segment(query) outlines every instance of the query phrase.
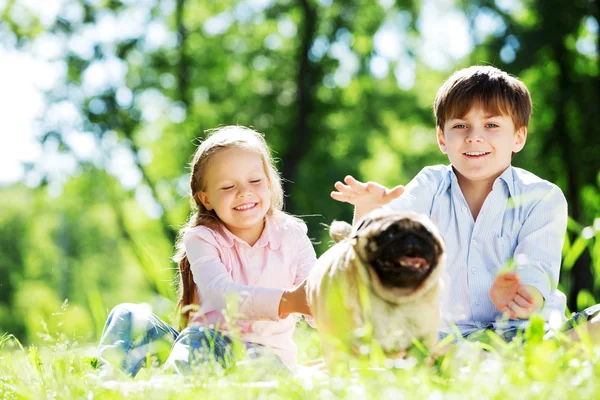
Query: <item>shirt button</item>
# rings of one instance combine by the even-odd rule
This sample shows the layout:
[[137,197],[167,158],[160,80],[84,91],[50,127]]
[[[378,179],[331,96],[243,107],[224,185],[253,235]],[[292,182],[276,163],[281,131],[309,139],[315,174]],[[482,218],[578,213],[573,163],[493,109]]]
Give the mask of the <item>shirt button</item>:
[[472,245],[476,246],[477,245],[477,241],[474,239],[473,238],[471,242],[472,244]]
[[472,268],[472,273],[475,274],[476,274],[476,268]]
[[460,209],[464,212],[468,211],[467,210],[467,207],[465,206],[464,206]]
[[255,283],[257,283],[258,280],[256,279],[258,278],[254,278],[253,281]]
[[475,303],[478,307],[481,303],[478,299]]

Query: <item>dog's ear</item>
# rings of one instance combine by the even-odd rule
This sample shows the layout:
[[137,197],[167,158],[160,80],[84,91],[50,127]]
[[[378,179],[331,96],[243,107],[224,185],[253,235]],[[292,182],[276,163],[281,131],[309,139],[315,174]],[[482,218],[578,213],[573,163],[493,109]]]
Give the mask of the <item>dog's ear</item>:
[[365,228],[373,222],[373,218],[363,217],[359,222],[359,224],[354,228],[350,234],[350,237],[354,238],[358,236],[358,234],[361,230]]
[[357,226],[353,228],[351,225],[343,221],[333,221],[329,229],[331,239],[336,243],[338,243],[348,238],[356,238],[361,230],[365,228],[373,222],[373,218],[362,218]]
[[329,231],[331,239],[336,243],[338,243],[350,237],[352,230],[352,226],[344,221],[333,221],[330,227]]

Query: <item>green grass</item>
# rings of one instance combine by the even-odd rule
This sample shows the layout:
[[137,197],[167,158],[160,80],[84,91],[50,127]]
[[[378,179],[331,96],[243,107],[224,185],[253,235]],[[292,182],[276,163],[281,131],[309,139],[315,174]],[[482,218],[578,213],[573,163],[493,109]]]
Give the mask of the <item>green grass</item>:
[[[542,341],[539,332],[532,330],[524,344],[517,341],[506,345],[490,339],[489,344],[461,342],[446,355],[433,363],[410,358],[384,368],[350,372],[334,377],[305,368],[295,377],[274,373],[266,366],[242,367],[225,372],[214,370],[186,379],[177,376],[162,374],[157,366],[142,370],[135,380],[125,378],[101,383],[92,378],[98,373],[93,367],[94,344],[84,345],[58,340],[48,346],[23,348],[15,338],[4,336],[0,341],[0,399],[7,399],[195,399],[203,398],[230,399],[262,398],[267,399],[332,399],[336,398],[359,399],[433,399],[496,398],[561,399],[565,398],[596,399],[600,390],[600,347],[565,341]],[[303,325],[297,331],[295,337],[299,345],[299,357],[302,362],[318,355],[318,337],[313,330]]]

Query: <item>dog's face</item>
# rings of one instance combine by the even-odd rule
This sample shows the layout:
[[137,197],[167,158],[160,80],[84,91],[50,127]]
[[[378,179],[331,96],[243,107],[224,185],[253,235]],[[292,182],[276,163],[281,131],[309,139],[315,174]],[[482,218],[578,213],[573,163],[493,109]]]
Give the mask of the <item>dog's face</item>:
[[418,290],[438,267],[440,259],[443,253],[443,244],[438,232],[429,219],[414,213],[405,213],[382,211],[366,215],[352,235],[356,240],[353,247],[363,263],[369,266],[374,286],[387,291],[400,292],[407,294]]

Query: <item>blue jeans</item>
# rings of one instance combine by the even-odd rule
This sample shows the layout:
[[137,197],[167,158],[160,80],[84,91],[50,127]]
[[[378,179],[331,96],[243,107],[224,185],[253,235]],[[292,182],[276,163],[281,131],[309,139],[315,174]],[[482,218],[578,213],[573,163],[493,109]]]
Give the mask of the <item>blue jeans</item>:
[[[559,331],[564,333],[574,328],[578,325],[587,322],[600,313],[600,304],[595,305],[587,308],[582,311],[576,313],[567,321],[563,324]],[[497,334],[507,343],[512,341],[519,333],[523,331],[523,328],[514,327],[509,329],[494,331]],[[489,329],[481,329],[464,336],[464,339],[476,341],[481,339]],[[555,336],[554,332],[550,330],[547,330],[544,339],[549,339]],[[449,335],[445,333],[440,333],[439,336],[440,340]]]
[[234,339],[218,331],[202,326],[189,326],[180,333],[155,315],[145,305],[124,303],[116,306],[110,313],[105,324],[97,351],[98,364],[118,367],[133,378],[149,360],[155,360],[160,364],[164,363],[166,368],[183,375],[191,374],[195,369],[215,362],[223,368],[234,366],[236,359],[236,347],[245,350],[246,358],[253,359],[260,357],[272,357],[275,370],[287,369],[278,356],[271,350],[263,346]]

